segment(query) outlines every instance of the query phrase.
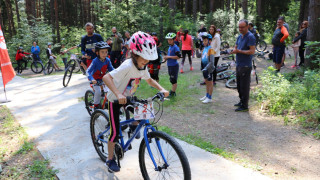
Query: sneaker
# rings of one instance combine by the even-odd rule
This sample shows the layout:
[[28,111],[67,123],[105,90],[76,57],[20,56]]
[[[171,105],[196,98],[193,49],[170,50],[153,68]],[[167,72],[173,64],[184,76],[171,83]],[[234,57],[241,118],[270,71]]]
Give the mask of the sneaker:
[[184,73],[183,69],[180,69],[180,73]]
[[241,106],[236,109],[234,110],[237,112],[247,112],[249,109],[242,106]]
[[204,81],[199,84],[201,85],[206,85],[206,83]]
[[242,104],[241,102],[238,103],[233,105],[238,107],[242,106]]
[[[137,127],[137,125],[129,125],[131,132],[134,134]],[[139,131],[136,136],[135,138],[138,139],[141,137],[140,131]]]
[[205,96],[203,97],[198,100],[203,101],[208,97]]
[[120,170],[120,169],[115,160],[113,159],[111,160],[106,161],[105,165],[108,167],[109,172],[119,172]]
[[193,67],[191,65],[190,70],[191,71],[193,71]]
[[21,73],[17,73],[17,75],[21,75]]
[[202,103],[207,104],[208,103],[212,103],[214,101],[211,99],[207,98],[203,101],[202,102]]
[[296,65],[292,65],[291,68],[296,68],[297,66]]

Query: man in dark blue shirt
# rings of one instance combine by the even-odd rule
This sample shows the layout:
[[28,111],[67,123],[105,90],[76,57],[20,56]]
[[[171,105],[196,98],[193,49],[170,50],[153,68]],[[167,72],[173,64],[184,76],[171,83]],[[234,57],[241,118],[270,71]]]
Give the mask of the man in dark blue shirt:
[[94,51],[95,45],[95,43],[102,41],[103,41],[103,39],[100,34],[94,33],[94,27],[92,23],[88,22],[85,26],[87,33],[87,35],[82,36],[81,41],[81,51],[83,55],[84,61],[85,62],[81,62],[81,65],[86,71],[88,66],[89,67],[93,59],[97,57],[97,56]]
[[240,112],[238,111],[248,111],[248,106],[250,87],[251,76],[252,64],[252,56],[255,52],[255,40],[256,42],[254,35],[250,32],[248,30],[248,21],[243,19],[239,21],[238,25],[240,34],[237,39],[236,44],[232,52],[230,53],[235,54],[236,54],[236,69],[237,85],[237,89],[239,94],[240,102],[234,105],[237,106],[239,107],[234,111]]

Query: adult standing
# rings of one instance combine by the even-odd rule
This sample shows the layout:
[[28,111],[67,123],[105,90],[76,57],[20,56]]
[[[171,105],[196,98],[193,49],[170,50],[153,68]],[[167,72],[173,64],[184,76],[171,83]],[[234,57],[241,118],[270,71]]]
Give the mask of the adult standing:
[[282,59],[285,52],[285,40],[288,38],[289,34],[286,27],[282,25],[284,24],[284,19],[283,17],[279,17],[277,21],[277,27],[275,31],[272,39],[273,49],[273,62],[275,63],[275,67],[279,73],[282,65]]
[[203,36],[206,32],[207,34],[207,30],[204,26],[204,24],[202,24],[201,23],[200,28],[197,33],[198,40],[199,38],[200,40],[200,47],[199,47],[201,51],[203,47],[202,35]]
[[234,111],[238,112],[243,111],[248,111],[248,105],[250,89],[251,74],[252,66],[252,56],[255,52],[255,43],[256,41],[254,36],[248,29],[248,21],[244,19],[239,21],[238,25],[240,34],[237,39],[236,44],[232,52],[230,53],[235,54],[236,54],[236,69],[237,85],[237,89],[239,94],[240,102],[234,105],[237,106],[239,107]]
[[183,68],[186,56],[187,54],[188,56],[188,58],[190,67],[190,71],[193,71],[192,61],[191,57],[193,46],[193,41],[191,35],[187,34],[190,32],[187,30],[188,29],[184,30],[184,35],[181,36],[182,48],[182,59],[180,73],[184,73]]
[[301,40],[301,44],[299,48],[299,53],[300,61],[299,66],[305,65],[304,64],[304,55],[305,47],[305,43],[307,36],[308,25],[308,21],[303,21],[300,28],[300,35],[293,40],[293,43],[295,43],[300,40]]
[[[216,29],[215,25],[211,25],[209,29],[209,34],[211,34],[213,38],[211,42],[211,49],[213,49],[215,53],[214,55],[215,59],[214,62],[214,66],[217,67],[218,62],[220,57],[220,50],[221,42],[220,35],[221,34],[217,33],[217,29]],[[216,77],[217,73],[216,68],[215,68],[213,72],[213,82],[214,86],[216,83],[215,80],[216,82]]]
[[126,58],[128,58],[130,54],[128,53],[130,53],[129,48],[129,43],[130,37],[131,37],[129,32],[127,31],[125,32],[124,45],[125,50],[124,53]]
[[117,31],[116,27],[113,27],[112,30],[112,34],[111,36],[113,44],[112,47],[110,54],[110,59],[113,66],[115,68],[119,67],[121,63],[120,61],[121,55],[121,46],[123,42],[123,40],[121,34],[117,33]]
[[97,56],[94,50],[95,48],[95,44],[98,42],[103,41],[103,39],[101,35],[96,33],[94,33],[94,26],[92,23],[88,22],[89,23],[86,23],[85,27],[87,34],[87,35],[82,36],[81,41],[81,52],[83,55],[83,61],[81,62],[81,66],[84,68],[85,72],[90,65],[93,59],[97,57]]
[[36,41],[34,41],[33,44],[32,48],[31,46],[31,50],[32,56],[34,61],[37,61],[41,63],[42,65],[42,62],[40,58],[40,47],[38,46]]
[[178,33],[177,31],[176,37],[174,41],[174,42],[179,48],[181,40],[181,36],[183,36],[183,29],[184,28],[180,27]]

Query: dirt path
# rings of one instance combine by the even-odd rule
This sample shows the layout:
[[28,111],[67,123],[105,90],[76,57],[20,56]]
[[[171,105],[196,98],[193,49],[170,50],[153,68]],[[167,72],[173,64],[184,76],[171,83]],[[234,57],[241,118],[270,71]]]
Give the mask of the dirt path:
[[[232,105],[239,101],[237,91],[225,88],[224,82],[218,82],[214,89],[213,97],[215,101],[211,104],[207,105],[202,104],[198,99],[200,95],[194,97],[195,101],[199,101],[199,106],[194,106],[195,110],[183,114],[177,113],[171,111],[164,115],[162,125],[168,126],[177,132],[184,135],[191,134],[199,136],[217,146],[235,154],[237,158],[234,160],[243,165],[260,171],[264,174],[275,179],[320,179],[320,141],[316,140],[312,137],[304,135],[298,127],[285,126],[280,118],[276,117],[272,117],[261,111],[259,107],[250,102],[250,111],[238,113],[234,111],[235,107]],[[199,76],[199,82],[202,78],[199,69],[199,65],[200,59],[195,59],[194,64],[196,71],[190,73],[188,64],[185,65],[185,73],[178,76]],[[257,59],[258,73],[262,74],[262,70],[273,64],[272,61]],[[286,67],[281,70],[283,72],[294,71],[289,67],[294,63],[292,58],[286,61]],[[211,106],[215,114],[201,114],[201,109],[207,106]],[[203,89],[203,95],[206,88],[197,84],[198,87]],[[257,86],[254,80],[251,87]]]

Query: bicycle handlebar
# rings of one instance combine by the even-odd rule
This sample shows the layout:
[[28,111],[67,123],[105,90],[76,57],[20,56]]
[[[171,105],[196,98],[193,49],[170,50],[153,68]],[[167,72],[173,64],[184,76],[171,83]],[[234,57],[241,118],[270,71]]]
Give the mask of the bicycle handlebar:
[[[160,99],[160,101],[164,101],[164,93],[158,92],[156,95],[151,98],[145,99],[139,99],[135,96],[128,96],[126,97],[127,101],[127,104],[136,105],[137,103],[146,104],[149,102],[150,102],[156,99]],[[114,100],[113,104],[114,103],[115,104],[119,104],[119,100]]]

